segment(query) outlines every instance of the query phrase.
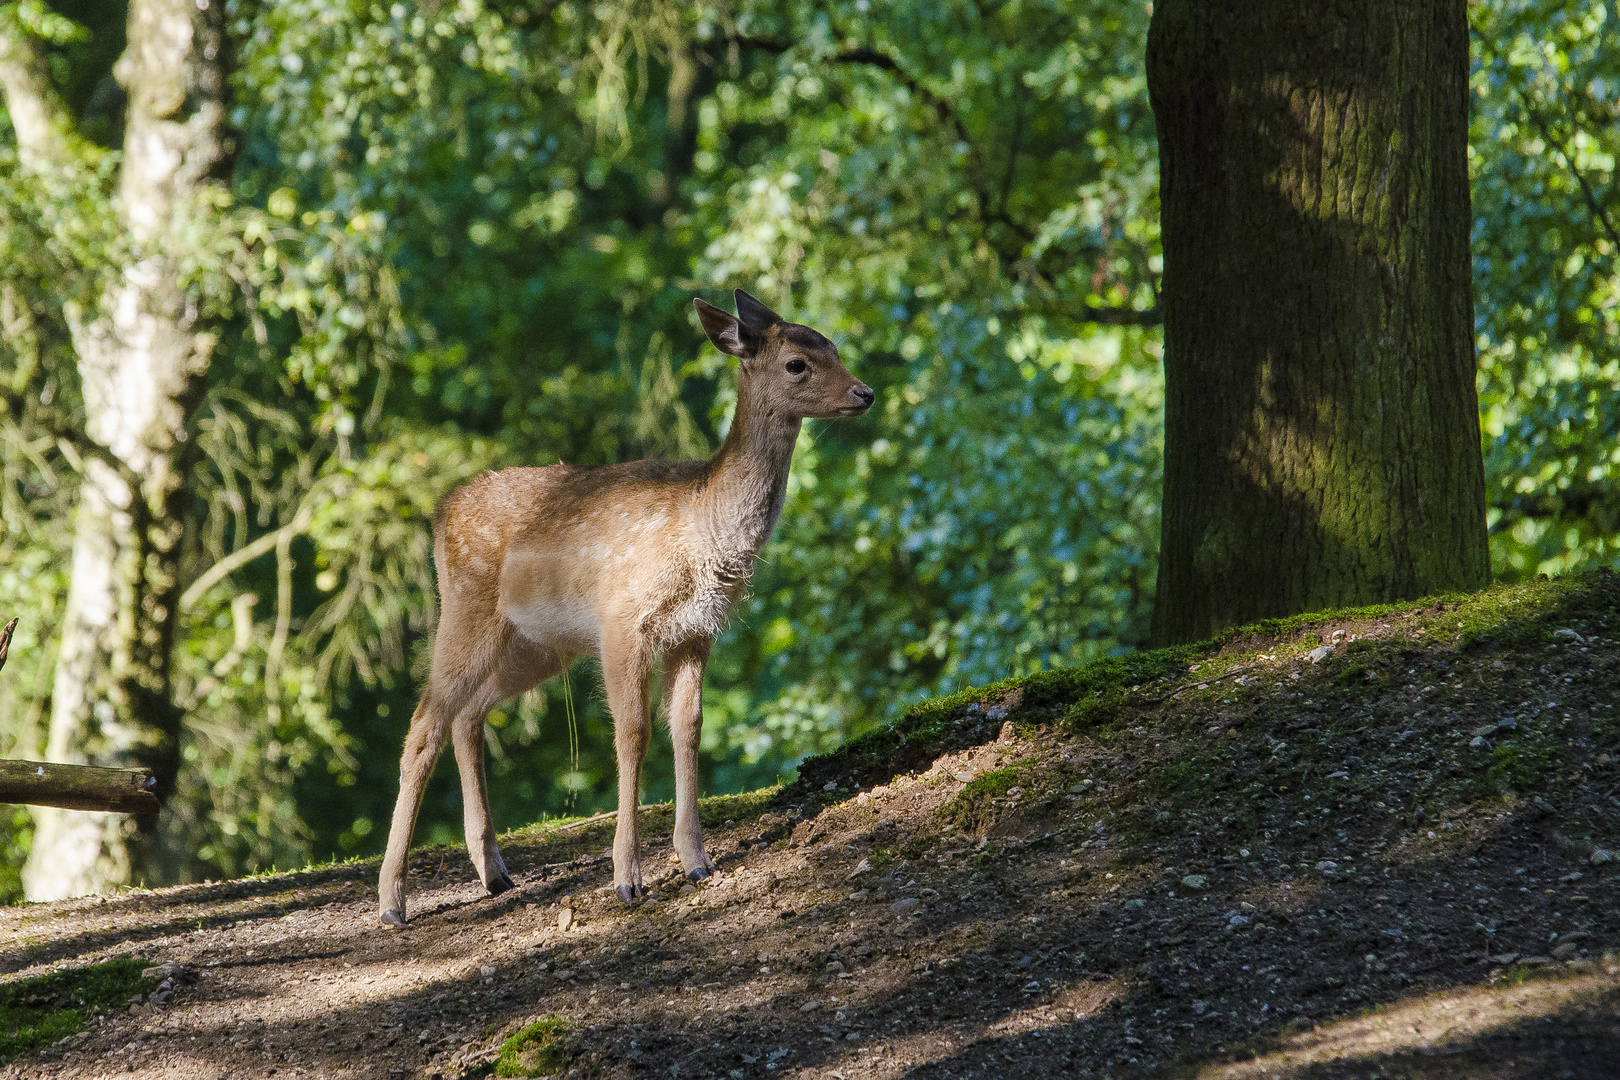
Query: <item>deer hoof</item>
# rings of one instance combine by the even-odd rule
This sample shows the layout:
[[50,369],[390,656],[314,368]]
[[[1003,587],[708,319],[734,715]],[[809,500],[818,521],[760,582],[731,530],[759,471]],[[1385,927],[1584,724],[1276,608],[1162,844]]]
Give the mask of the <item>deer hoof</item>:
[[709,868],[700,866],[694,869],[687,874],[688,879],[693,882],[699,882],[711,877],[712,872]]
[[406,924],[405,916],[403,912],[397,909],[389,909],[381,912],[380,917],[381,921],[386,925],[397,928],[404,928]]
[[498,896],[513,889],[515,885],[508,875],[503,873],[488,885],[487,889],[490,896]]
[[641,895],[641,890],[637,887],[633,885],[618,885],[615,890],[618,897],[624,903],[631,903]]

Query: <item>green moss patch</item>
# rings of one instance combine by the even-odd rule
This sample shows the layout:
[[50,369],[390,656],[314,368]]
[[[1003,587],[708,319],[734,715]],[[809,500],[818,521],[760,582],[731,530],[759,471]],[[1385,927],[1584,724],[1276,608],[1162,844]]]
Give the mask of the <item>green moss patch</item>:
[[155,980],[140,977],[148,962],[137,959],[120,960],[63,971],[0,985],[0,1061],[8,1061],[56,1042],[85,1028],[97,1011],[124,1005],[131,996],[148,993],[156,987]]
[[1498,744],[1492,749],[1488,765],[1485,770],[1482,794],[1530,793],[1542,790],[1548,779],[1554,762],[1554,750],[1544,739],[1535,741],[1510,739]]
[[558,1017],[547,1017],[533,1022],[505,1040],[501,1045],[493,1071],[495,1077],[543,1077],[558,1074],[566,1068],[570,1055],[567,1037],[568,1031],[566,1023]]
[[957,796],[939,809],[938,816],[945,824],[953,824],[968,830],[975,830],[987,824],[996,816],[994,808],[995,801],[1006,797],[1015,789],[1029,785],[1032,781],[1032,774],[1028,764],[1020,762],[984,774],[969,782]]

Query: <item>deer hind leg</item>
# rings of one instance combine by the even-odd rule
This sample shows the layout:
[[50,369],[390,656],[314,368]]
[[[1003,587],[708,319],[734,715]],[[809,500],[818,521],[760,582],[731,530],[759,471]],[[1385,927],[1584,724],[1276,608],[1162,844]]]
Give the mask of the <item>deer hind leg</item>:
[[636,815],[639,798],[640,771],[651,736],[651,720],[647,702],[648,651],[643,643],[628,634],[614,641],[605,635],[601,656],[604,685],[614,723],[618,778],[618,814],[613,850],[614,885],[619,899],[629,902],[643,893],[639,839]]
[[[401,788],[392,819],[386,852],[379,880],[379,916],[385,924],[402,928],[406,921],[405,876],[411,837],[427,783],[457,720],[474,711],[479,720],[495,702],[530,687],[551,673],[540,662],[530,671],[520,664],[501,661],[538,659],[530,656],[509,656],[514,644],[509,626],[494,636],[472,632],[465,621],[455,621],[453,610],[447,610],[436,641],[432,675],[410,724],[401,761]],[[505,690],[525,676],[533,679],[528,684]],[[479,789],[482,807],[482,777],[480,769]]]
[[498,896],[514,887],[498,848],[488,802],[484,752],[485,720],[491,707],[532,688],[567,667],[565,658],[509,632],[492,670],[451,724],[451,738],[460,773],[464,810],[464,834],[471,860],[490,896]]
[[431,681],[424,691],[410,724],[401,761],[401,785],[392,820],[386,852],[379,879],[379,915],[384,923],[399,927],[405,926],[405,872],[411,836],[426,786],[449,733],[449,716]]
[[410,843],[425,788],[447,740],[461,703],[487,679],[492,663],[504,642],[492,630],[489,613],[458,603],[447,603],[435,642],[431,674],[410,724],[401,761],[401,784],[379,881],[379,916],[385,924],[403,928],[406,918],[405,879]]
[[702,718],[702,682],[710,644],[706,639],[687,643],[667,653],[664,660],[665,712],[670,728],[674,750],[675,800],[674,847],[689,878],[696,881],[709,877],[715,868],[705,851],[697,807],[698,765]]

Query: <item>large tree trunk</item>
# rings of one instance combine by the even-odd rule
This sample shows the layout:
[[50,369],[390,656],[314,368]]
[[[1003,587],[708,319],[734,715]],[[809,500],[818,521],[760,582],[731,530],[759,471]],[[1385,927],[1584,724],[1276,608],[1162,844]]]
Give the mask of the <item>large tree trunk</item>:
[[1151,22],[1146,64],[1160,144],[1164,271],[1166,432],[1162,551],[1152,634],[1157,643],[1186,642],[1258,618],[1484,587],[1489,571],[1473,343],[1467,143],[1468,32],[1464,0],[1338,0],[1314,5],[1282,0],[1158,0]]
[[[131,252],[94,311],[66,310],[78,358],[89,442],[105,452],[88,459],[78,509],[71,582],[54,685],[47,756],[52,762],[152,769],[165,795],[177,772],[181,713],[173,701],[170,666],[179,592],[181,453],[189,416],[202,387],[213,344],[177,283],[179,250],[187,224],[213,212],[206,191],[222,156],[223,92],[219,63],[222,4],[187,0],[131,0],[127,50],[114,71],[130,95],[116,215]],[[102,891],[117,884],[172,877],[179,855],[162,851],[159,818],[41,809],[23,880],[29,899],[42,900]],[[9,111],[44,117],[29,153],[36,164],[71,150],[66,115],[41,80],[26,77],[43,68],[27,58],[31,43],[14,37],[0,53],[13,59],[5,83]]]

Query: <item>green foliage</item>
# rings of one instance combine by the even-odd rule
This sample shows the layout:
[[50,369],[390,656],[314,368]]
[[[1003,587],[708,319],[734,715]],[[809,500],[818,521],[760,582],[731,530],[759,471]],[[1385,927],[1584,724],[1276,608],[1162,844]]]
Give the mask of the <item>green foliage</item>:
[[[794,760],[897,713],[927,692],[1129,647],[1143,635],[1157,507],[1156,334],[1089,324],[1086,306],[1151,307],[1156,263],[1151,127],[1135,52],[1146,14],[1087,7],[1070,36],[1050,34],[1074,12],[1056,3],[986,15],[970,5],[880,18],[840,9],[832,35],[791,4],[736,11],[733,31],[711,11],[562,5],[545,14],[468,5],[435,15],[289,2],[241,24],[245,121],[257,133],[236,185],[245,196],[383,215],[415,344],[388,398],[389,414],[491,434],[509,461],[594,463],[650,454],[704,454],[720,440],[732,389],[723,357],[704,349],[688,313],[693,290],[742,285],[835,336],[851,365],[883,393],[882,415],[806,435],[778,539],[710,670],[705,737],[711,784],[732,788],[766,783]],[[565,771],[547,732],[561,723],[538,697],[496,717],[495,797],[525,816],[567,809],[552,778]],[[597,702],[583,718],[582,809],[612,798],[606,721]],[[396,744],[405,695],[351,710],[345,730],[361,746]],[[342,796],[388,791],[391,770],[359,755],[358,784]],[[454,789],[439,781],[425,811],[452,835]],[[651,794],[667,793],[668,770],[654,757]],[[385,804],[346,820],[383,820]]]
[[564,1020],[557,1017],[546,1017],[531,1023],[504,1041],[501,1046],[492,1074],[497,1077],[541,1077],[560,1073],[566,1067],[569,1057],[567,1037],[569,1030]]
[[157,984],[140,976],[148,961],[127,958],[47,974],[0,985],[0,1063],[64,1039],[87,1026],[96,1011],[122,1006],[132,995],[150,992]]
[[1562,0],[1498,0],[1470,7],[1475,46],[1472,154],[1476,307],[1481,368],[1479,381],[1489,490],[1494,572],[1509,581],[1617,562],[1620,550],[1620,357],[1614,346],[1620,335],[1619,216],[1613,199],[1620,128],[1615,122],[1620,86],[1620,7],[1604,2],[1570,4]]
[[1342,687],[1348,687],[1355,680],[1366,676],[1370,669],[1364,664],[1357,663],[1350,663],[1336,671],[1334,677],[1337,684]]

